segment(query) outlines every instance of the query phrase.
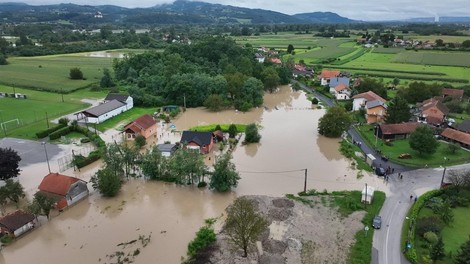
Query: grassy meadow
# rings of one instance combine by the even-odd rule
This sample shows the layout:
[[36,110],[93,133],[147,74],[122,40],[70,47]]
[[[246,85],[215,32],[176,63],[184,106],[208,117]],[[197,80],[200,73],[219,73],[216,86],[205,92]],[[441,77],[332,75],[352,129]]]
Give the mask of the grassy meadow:
[[393,58],[392,62],[404,63],[419,64],[430,65],[453,66],[470,67],[470,53],[466,52],[447,52],[439,51],[441,52],[421,51],[417,52],[413,51],[403,51]]

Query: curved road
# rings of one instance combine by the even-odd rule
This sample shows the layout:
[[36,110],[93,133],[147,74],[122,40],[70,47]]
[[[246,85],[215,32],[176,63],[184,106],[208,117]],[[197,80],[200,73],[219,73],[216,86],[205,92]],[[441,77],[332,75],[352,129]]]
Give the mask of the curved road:
[[[361,147],[366,154],[373,154],[376,158],[377,162],[383,167],[390,167],[395,168],[395,174],[390,175],[389,181],[391,194],[386,199],[380,213],[382,220],[382,229],[374,231],[372,254],[372,264],[409,264],[402,254],[403,249],[400,244],[402,227],[407,213],[410,206],[414,201],[414,197],[419,196],[430,190],[439,188],[442,176],[444,172],[444,168],[424,169],[413,169],[389,162],[385,162],[380,159],[380,156],[365,144],[361,137],[353,127],[347,131],[355,141],[362,142]],[[332,106],[335,104],[333,100],[300,83],[301,88],[312,93],[327,106]],[[449,167],[447,168],[446,175],[452,170],[470,169],[470,164],[465,164]],[[403,179],[399,179],[397,175],[398,171],[403,174]],[[412,194],[413,199],[409,199]],[[379,165],[376,162],[375,166]]]

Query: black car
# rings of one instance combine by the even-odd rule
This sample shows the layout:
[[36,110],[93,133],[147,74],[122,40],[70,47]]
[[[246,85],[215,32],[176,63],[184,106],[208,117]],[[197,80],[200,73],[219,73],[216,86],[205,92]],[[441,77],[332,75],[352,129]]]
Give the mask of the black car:
[[375,170],[376,175],[381,176],[385,176],[385,172],[386,173],[384,168],[380,167],[376,167]]
[[376,229],[380,229],[381,227],[382,222],[381,217],[382,216],[375,216],[373,219],[372,223],[372,227]]

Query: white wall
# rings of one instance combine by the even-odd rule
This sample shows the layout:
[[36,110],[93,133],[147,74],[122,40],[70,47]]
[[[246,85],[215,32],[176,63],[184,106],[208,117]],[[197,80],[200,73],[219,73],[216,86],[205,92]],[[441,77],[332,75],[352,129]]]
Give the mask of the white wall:
[[364,98],[355,98],[353,102],[353,111],[357,111],[361,109],[362,106],[366,103],[366,99]]
[[87,123],[98,124],[104,122],[104,121],[109,119],[122,113],[128,110],[127,105],[125,105],[123,106],[118,108],[111,111],[96,118],[94,117],[87,117]]

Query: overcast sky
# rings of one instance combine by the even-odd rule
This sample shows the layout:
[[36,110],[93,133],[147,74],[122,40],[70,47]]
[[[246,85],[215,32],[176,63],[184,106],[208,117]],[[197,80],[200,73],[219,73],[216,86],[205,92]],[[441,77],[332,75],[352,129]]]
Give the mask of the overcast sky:
[[[410,0],[303,0],[203,0],[203,2],[215,3],[252,8],[258,8],[276,11],[288,14],[322,11],[330,11],[352,19],[363,20],[387,20],[417,17],[456,16],[470,16],[470,0],[426,0],[422,1]],[[101,5],[108,4],[127,7],[149,7],[164,3],[170,3],[174,1],[170,0],[92,0],[0,0],[0,3],[5,2],[22,2],[34,5],[65,3],[71,3],[91,5]]]

